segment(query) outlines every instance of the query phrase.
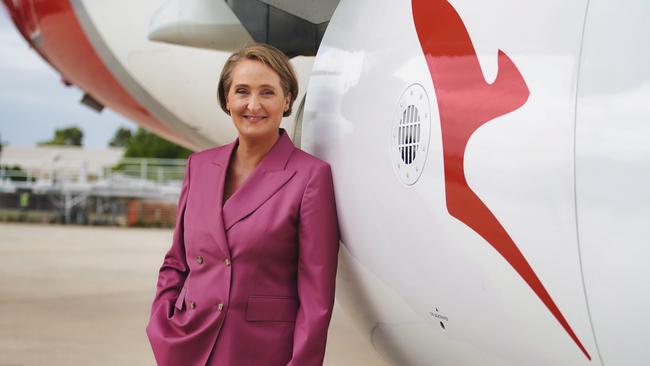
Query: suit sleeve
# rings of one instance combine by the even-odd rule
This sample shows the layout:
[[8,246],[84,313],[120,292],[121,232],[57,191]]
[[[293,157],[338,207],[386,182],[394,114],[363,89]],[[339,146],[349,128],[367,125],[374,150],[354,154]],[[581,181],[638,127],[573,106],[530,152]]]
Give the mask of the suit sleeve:
[[156,293],[152,305],[151,309],[152,315],[158,305],[166,303],[166,301],[177,297],[189,271],[188,265],[186,261],[184,237],[184,216],[190,184],[190,177],[191,155],[188,160],[182,184],[182,187],[177,207],[176,220],[171,246],[164,258],[162,265],[159,270]]
[[331,169],[325,163],[315,171],[310,179],[304,192],[301,204],[298,233],[299,237],[299,258],[297,280],[297,289],[300,302],[295,325],[292,358],[287,366],[321,366],[324,358],[328,327],[333,310],[339,241],[339,235]]

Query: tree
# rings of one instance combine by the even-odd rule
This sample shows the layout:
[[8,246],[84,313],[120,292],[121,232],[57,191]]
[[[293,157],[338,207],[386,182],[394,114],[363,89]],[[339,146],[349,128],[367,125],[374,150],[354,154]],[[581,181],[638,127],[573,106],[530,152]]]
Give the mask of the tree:
[[53,140],[41,142],[37,145],[54,145],[77,146],[81,146],[83,138],[83,131],[75,126],[65,127],[67,128],[56,129],[55,134]]
[[157,158],[184,159],[188,157],[191,152],[190,150],[168,141],[139,127],[135,134],[127,141],[124,157]]
[[130,129],[125,127],[120,127],[115,133],[113,137],[109,143],[109,146],[114,147],[126,147],[129,141],[132,137],[132,134]]
[[[14,181],[24,182],[28,181],[28,175],[20,166],[16,165],[12,166],[6,165],[0,165],[0,171],[3,171],[5,176],[9,177],[9,180]],[[30,177],[29,181],[35,181],[35,177]]]

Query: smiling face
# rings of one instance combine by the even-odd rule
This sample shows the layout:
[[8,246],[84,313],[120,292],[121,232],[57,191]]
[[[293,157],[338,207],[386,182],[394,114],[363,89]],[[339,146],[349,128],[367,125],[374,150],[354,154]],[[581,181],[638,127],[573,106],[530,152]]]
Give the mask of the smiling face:
[[230,88],[227,93],[226,106],[240,137],[255,140],[260,139],[275,139],[284,113],[289,107],[291,97],[283,92],[280,82],[280,77],[275,71],[260,61],[245,59],[238,62],[232,71]]

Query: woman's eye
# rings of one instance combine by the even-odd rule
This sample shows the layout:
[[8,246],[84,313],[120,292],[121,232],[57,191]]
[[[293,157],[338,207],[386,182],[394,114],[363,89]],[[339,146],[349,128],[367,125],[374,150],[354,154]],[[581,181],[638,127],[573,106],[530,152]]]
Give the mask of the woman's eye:
[[236,92],[238,94],[245,94],[247,91],[244,89],[236,89],[235,93]]
[[271,90],[266,90],[261,93],[264,95],[272,95],[275,93]]

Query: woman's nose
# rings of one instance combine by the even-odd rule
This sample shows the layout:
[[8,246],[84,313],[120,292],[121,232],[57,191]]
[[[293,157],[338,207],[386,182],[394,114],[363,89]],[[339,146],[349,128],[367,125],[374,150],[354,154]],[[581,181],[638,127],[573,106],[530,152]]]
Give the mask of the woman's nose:
[[253,95],[251,95],[248,101],[248,109],[252,111],[258,110],[261,106],[259,102],[259,100],[257,96]]

